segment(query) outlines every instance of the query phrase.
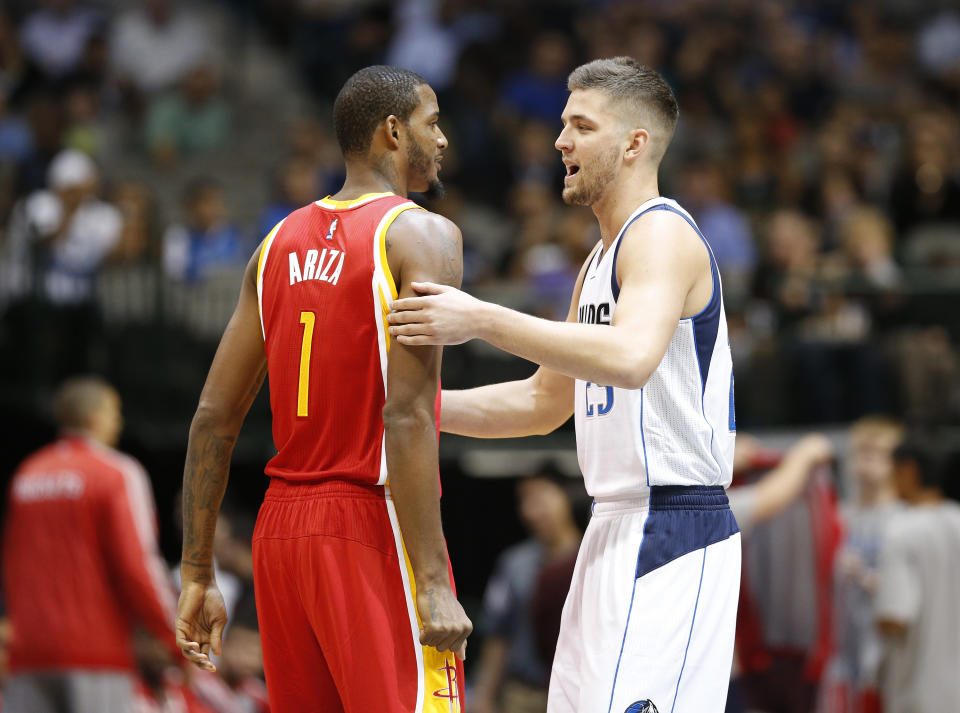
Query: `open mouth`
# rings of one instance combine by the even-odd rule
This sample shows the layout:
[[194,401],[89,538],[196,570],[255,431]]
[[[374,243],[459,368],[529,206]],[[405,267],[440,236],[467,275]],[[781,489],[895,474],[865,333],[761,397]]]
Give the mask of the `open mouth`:
[[570,180],[579,172],[580,168],[578,165],[572,164],[568,164],[566,167],[565,183]]

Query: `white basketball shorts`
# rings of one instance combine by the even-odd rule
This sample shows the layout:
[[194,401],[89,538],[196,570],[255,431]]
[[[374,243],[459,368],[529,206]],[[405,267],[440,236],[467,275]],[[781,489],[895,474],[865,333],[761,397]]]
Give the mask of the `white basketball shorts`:
[[548,713],[723,713],[732,661],[741,564],[740,533],[722,487],[653,486],[647,498],[596,503],[580,549],[571,586],[563,610],[561,628],[549,686]]

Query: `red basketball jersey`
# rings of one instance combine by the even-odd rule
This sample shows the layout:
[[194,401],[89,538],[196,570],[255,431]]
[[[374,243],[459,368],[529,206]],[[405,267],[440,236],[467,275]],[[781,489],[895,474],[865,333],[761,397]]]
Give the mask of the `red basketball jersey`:
[[415,203],[391,193],[376,193],[350,201],[320,200],[291,213],[265,238],[258,261],[257,288],[268,369],[274,440],[278,453],[265,467],[266,474],[292,480],[334,478],[384,485],[387,477],[382,415],[386,395],[389,340],[386,319],[389,301],[398,295],[386,258],[385,237],[389,226],[403,211],[420,208]]

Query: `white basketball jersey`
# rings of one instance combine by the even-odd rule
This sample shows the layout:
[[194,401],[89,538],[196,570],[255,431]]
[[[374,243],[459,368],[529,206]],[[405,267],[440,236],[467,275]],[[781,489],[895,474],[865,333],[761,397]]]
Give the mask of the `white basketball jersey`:
[[578,456],[588,494],[598,499],[633,497],[647,493],[654,485],[704,486],[729,486],[732,475],[735,429],[732,363],[718,268],[712,251],[690,215],[672,199],[658,197],[641,204],[630,216],[609,248],[594,255],[585,275],[579,302],[578,321],[582,323],[611,324],[620,290],[616,275],[616,263],[621,240],[628,227],[644,213],[654,210],[672,211],[685,219],[705,243],[709,254],[714,289],[707,305],[698,315],[680,320],[663,358],[643,388],[632,390],[576,380],[575,415]]

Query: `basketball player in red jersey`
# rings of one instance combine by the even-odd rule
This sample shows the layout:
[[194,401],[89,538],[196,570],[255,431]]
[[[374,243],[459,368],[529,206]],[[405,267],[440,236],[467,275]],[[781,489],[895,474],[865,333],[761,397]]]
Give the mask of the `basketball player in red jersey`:
[[398,296],[413,295],[412,282],[430,280],[458,286],[462,275],[462,237],[455,225],[405,199],[408,191],[440,190],[438,174],[446,139],[439,128],[437,97],[422,77],[404,69],[376,65],[359,71],[345,83],[334,105],[334,124],[346,165],[346,181],[338,193],[293,212],[272,230],[248,264],[237,308],[223,335],[192,421],[184,477],[183,587],[176,624],[178,643],[186,657],[202,668],[213,669],[210,653],[219,654],[226,613],[213,575],[212,550],[215,522],[227,480],[231,453],[244,416],[268,373],[276,455],[265,467],[271,481],[253,534],[254,578],[269,698],[274,713],[459,712],[463,704],[462,658],[472,625],[456,599],[440,519],[436,421],[441,348],[400,346],[385,332],[388,303]]

